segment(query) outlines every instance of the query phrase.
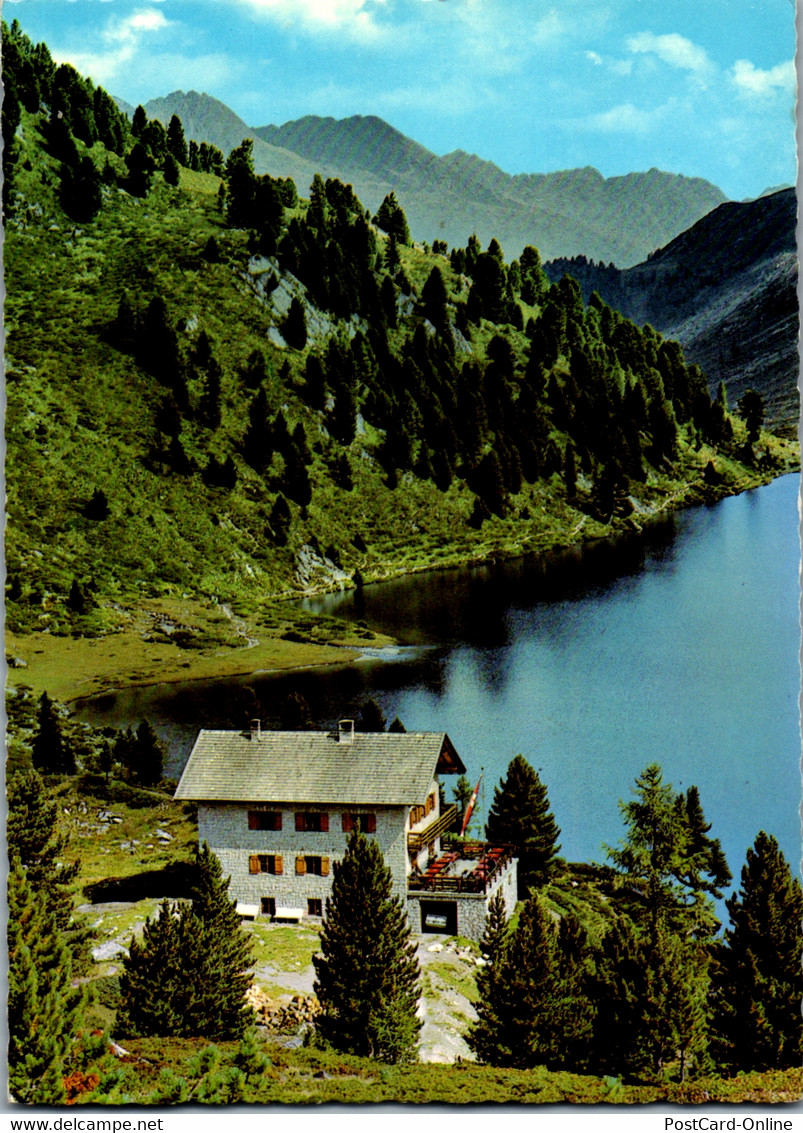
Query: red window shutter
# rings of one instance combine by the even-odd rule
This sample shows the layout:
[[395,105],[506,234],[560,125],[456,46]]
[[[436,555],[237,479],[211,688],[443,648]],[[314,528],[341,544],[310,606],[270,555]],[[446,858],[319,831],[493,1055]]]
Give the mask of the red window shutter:
[[295,817],[295,827],[296,831],[305,831],[305,815],[301,812],[296,812]]
[[366,833],[376,833],[376,818],[375,814],[369,814],[364,816],[365,828]]
[[342,831],[348,833],[352,832],[353,826],[353,822],[352,815],[347,813],[342,813]]
[[330,868],[330,859],[327,857],[321,857],[321,876],[329,876]]
[[275,856],[275,874],[279,875],[283,874],[283,860],[282,856]]
[[254,855],[249,857],[249,873],[254,874],[259,873],[259,863],[258,856]]
[[329,832],[329,813],[321,813],[320,818],[320,828],[321,832]]
[[275,812],[274,828],[275,831],[282,831],[282,812]]
[[296,856],[296,875],[306,875],[306,864],[304,856]]
[[255,830],[259,828],[259,822],[257,812],[249,811],[248,814],[248,826],[249,830]]

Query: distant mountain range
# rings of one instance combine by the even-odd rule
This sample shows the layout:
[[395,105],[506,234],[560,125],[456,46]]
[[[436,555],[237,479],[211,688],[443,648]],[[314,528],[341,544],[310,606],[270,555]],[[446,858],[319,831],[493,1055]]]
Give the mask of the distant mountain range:
[[377,117],[326,118],[309,116],[277,126],[250,127],[223,103],[203,93],[178,91],[146,104],[145,112],[167,124],[174,113],[182,120],[186,136],[216,144],[226,153],[250,136],[256,172],[292,178],[304,196],[315,173],[349,182],[362,202],[374,213],[385,195],[393,190],[404,209],[414,238],[425,243],[440,239],[461,247],[475,231],[484,247],[496,236],[510,260],[528,243],[538,247],[553,281],[567,272],[579,281],[587,298],[594,289],[609,303],[639,323],[647,322],[682,343],[688,359],[702,365],[713,389],[725,379],[732,404],[751,386],[765,397],[768,421],[790,435],[798,430],[798,327],[795,189],[771,190],[753,202],[728,202],[721,190],[707,181],[653,170],[607,179],[591,167],[547,174],[509,175],[491,163],[459,150],[441,158]]
[[799,412],[797,382],[799,370],[796,231],[797,205],[795,189],[786,189],[747,203],[725,202],[642,263],[625,270],[579,258],[562,258],[544,265],[553,282],[567,273],[579,281],[586,299],[595,289],[604,300],[640,324],[649,322],[668,337],[681,341],[688,360],[700,364],[714,389],[724,379],[733,405],[747,387],[756,389],[765,399],[769,422],[796,436]]
[[459,150],[441,158],[378,118],[357,116],[342,120],[309,116],[280,126],[250,127],[227,106],[205,94],[178,91],[146,104],[145,112],[167,124],[174,113],[181,119],[186,136],[218,145],[226,154],[245,137],[252,137],[256,172],[292,177],[304,196],[315,172],[350,183],[363,203],[374,213],[385,195],[393,190],[404,209],[414,238],[425,243],[441,239],[454,246],[464,246],[473,231],[484,246],[496,236],[509,259],[518,255],[526,244],[536,245],[544,259],[582,255],[625,267],[638,263],[727,199],[720,189],[703,179],[664,173],[656,169],[607,179],[591,167],[552,173],[509,175],[491,163]]

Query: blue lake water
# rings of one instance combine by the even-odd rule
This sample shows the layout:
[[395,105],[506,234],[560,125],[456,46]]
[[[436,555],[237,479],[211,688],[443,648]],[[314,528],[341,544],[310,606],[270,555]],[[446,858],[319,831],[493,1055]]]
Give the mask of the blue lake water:
[[389,719],[398,714],[409,730],[447,730],[475,782],[484,769],[485,813],[510,759],[520,751],[540,773],[561,831],[562,855],[571,860],[605,860],[604,845],[614,843],[624,834],[617,801],[629,798],[635,777],[649,762],[658,762],[677,791],[696,783],[713,835],[720,838],[736,881],[747,851],[761,828],[775,836],[791,864],[800,861],[799,595],[798,476],[790,476],[713,506],[685,511],[638,534],[571,552],[457,571],[435,572],[308,602],[310,608],[364,621],[395,636],[404,646],[391,662],[369,658],[357,664],[208,685],[160,686],[103,699],[85,710],[96,722],[135,722],[146,715],[172,740],[177,770],[197,726],[225,725],[227,706],[236,687],[250,684],[268,710],[291,690],[305,695],[322,726],[354,713],[368,696],[376,697]]

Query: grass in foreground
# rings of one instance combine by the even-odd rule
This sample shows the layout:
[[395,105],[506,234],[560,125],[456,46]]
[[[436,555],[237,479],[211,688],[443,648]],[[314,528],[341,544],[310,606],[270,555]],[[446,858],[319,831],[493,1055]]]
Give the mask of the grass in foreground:
[[[410,1104],[443,1103],[456,1105],[514,1103],[525,1105],[567,1103],[575,1105],[617,1104],[638,1105],[662,1101],[684,1105],[708,1103],[746,1103],[776,1104],[797,1101],[803,1092],[803,1071],[797,1069],[743,1074],[731,1079],[708,1077],[690,1083],[626,1084],[615,1078],[604,1078],[545,1069],[515,1070],[464,1063],[456,1065],[426,1064],[398,1067],[381,1065],[371,1060],[309,1048],[290,1050],[270,1041],[258,1044],[270,1063],[262,1073],[246,1082],[241,1101],[254,1104],[314,1104],[329,1103],[370,1104],[390,1102]],[[141,1105],[155,1102],[164,1070],[183,1078],[197,1089],[200,1079],[191,1075],[191,1060],[201,1047],[190,1040],[142,1039],[126,1043],[127,1054],[119,1064],[126,1099]],[[217,1044],[221,1068],[231,1064],[239,1046],[235,1042]],[[82,1100],[90,1104],[99,1100],[87,1093]]]

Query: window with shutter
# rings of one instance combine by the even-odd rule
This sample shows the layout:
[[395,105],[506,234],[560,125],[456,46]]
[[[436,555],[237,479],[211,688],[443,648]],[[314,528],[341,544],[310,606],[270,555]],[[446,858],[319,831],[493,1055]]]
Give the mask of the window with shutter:
[[249,830],[280,831],[282,828],[282,815],[280,811],[248,811],[248,826]]
[[328,832],[329,828],[329,817],[328,813],[322,812],[297,812],[295,816],[296,830],[307,832]]
[[353,816],[347,813],[342,813],[342,832],[350,833],[353,829]]
[[323,857],[321,860],[321,876],[329,876],[330,870],[330,859],[327,857]]
[[274,870],[275,874],[279,875],[283,874],[283,856],[276,856],[274,860],[275,864],[275,868]]
[[258,856],[254,855],[249,857],[249,873],[255,874],[260,872]]
[[306,866],[306,861],[305,857],[301,856],[297,856],[296,861],[296,875],[303,875],[307,873]]
[[369,814],[364,816],[365,822],[365,826],[364,828],[365,832],[370,834],[376,832],[376,814]]

